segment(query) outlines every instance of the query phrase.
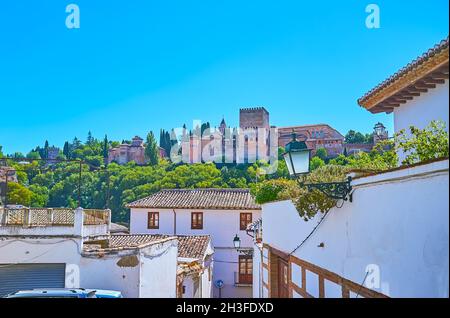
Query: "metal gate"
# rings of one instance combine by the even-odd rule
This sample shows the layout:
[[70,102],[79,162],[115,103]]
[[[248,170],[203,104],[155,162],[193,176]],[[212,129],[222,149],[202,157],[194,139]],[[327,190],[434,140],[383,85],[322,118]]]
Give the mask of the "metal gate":
[[22,290],[26,290],[36,288],[65,288],[65,264],[0,264],[0,297],[10,293]]

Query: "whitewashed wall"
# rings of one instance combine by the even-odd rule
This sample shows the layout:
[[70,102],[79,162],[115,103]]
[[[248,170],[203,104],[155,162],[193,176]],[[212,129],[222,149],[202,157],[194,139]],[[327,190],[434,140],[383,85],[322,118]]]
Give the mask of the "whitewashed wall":
[[[241,231],[239,227],[240,223],[240,213],[252,213],[253,221],[261,217],[261,211],[255,210],[251,211],[239,210],[199,210],[176,209],[176,233],[174,233],[174,213],[172,209],[140,209],[132,208],[130,215],[130,234],[152,234],[205,235],[210,235],[212,240],[213,247],[232,247],[235,234],[238,234],[241,239],[241,246],[251,248],[253,244],[251,238],[247,235],[245,231]],[[203,230],[195,230],[191,229],[191,212],[203,212]],[[160,222],[159,229],[147,229],[148,219],[148,212],[159,212]]]
[[107,254],[100,258],[96,255],[91,258],[82,257],[80,261],[81,277],[80,287],[92,289],[102,289],[122,291],[121,292],[124,298],[139,298],[139,265],[132,267],[120,267],[117,264],[121,257],[128,255],[134,255],[131,253],[122,253],[120,256],[116,255],[111,256]]
[[[198,210],[176,209],[176,234],[181,235],[210,235],[214,252],[214,260],[213,281],[220,279],[224,281],[221,297],[231,297],[246,298],[252,296],[252,287],[235,287],[235,281],[234,276],[238,269],[238,254],[233,247],[233,239],[236,234],[241,238],[241,248],[253,248],[253,243],[252,238],[247,235],[245,231],[240,231],[240,213],[252,213],[253,221],[261,217],[261,210],[255,210],[249,211],[243,210]],[[138,209],[132,208],[130,215],[130,234],[174,234],[174,213],[172,209]],[[203,212],[203,230],[195,230],[191,229],[191,212]],[[159,229],[147,229],[148,219],[148,212],[159,212],[160,222]],[[218,289],[214,287],[213,297],[218,297],[219,293]]]
[[139,297],[144,298],[176,298],[176,281],[178,245],[178,239],[174,239],[163,243],[155,244],[140,250],[140,282]]
[[[80,264],[82,276],[81,285],[85,288],[96,288],[120,290],[125,298],[176,298],[177,247],[178,241],[175,239],[151,245],[136,251],[126,250],[116,254],[106,254],[102,257],[95,255],[92,257],[83,257]],[[126,257],[137,257],[138,263],[119,266],[118,262]]]
[[[449,297],[449,187],[448,160],[354,180],[354,188],[353,203],[346,202],[341,209],[336,208],[332,209],[317,230],[305,244],[293,254],[297,257],[336,273],[355,282],[362,283],[368,265],[372,264],[378,267],[380,272],[380,284],[373,289],[393,297]],[[263,242],[288,253],[294,250],[311,231],[322,215],[318,214],[314,219],[306,222],[299,216],[291,201],[281,201],[263,205]],[[325,286],[326,296],[339,296],[339,290],[330,286]],[[307,277],[308,286],[318,286],[316,277]],[[314,294],[317,287],[307,289]],[[370,287],[370,283],[377,281],[370,280],[365,286]],[[317,247],[322,241],[326,247]]]
[[81,256],[79,248],[81,243],[81,239],[73,238],[50,238],[34,239],[7,237],[0,237],[0,264],[39,263],[66,264],[66,278],[65,287],[68,288],[80,287],[79,265]]
[[448,130],[449,110],[449,80],[447,79],[445,84],[438,84],[435,89],[430,89],[427,93],[423,93],[419,96],[408,102],[394,109],[394,129],[396,133],[402,129],[408,129],[411,125],[423,129],[433,120],[441,120],[445,122]]
[[134,267],[121,267],[116,264],[124,256],[132,254],[128,251],[112,255],[106,254],[102,257],[84,257],[79,253],[80,239],[56,238],[37,239],[33,238],[14,238],[10,237],[0,240],[0,263],[5,264],[28,263],[66,263],[66,288],[79,288],[108,289],[121,291],[125,297],[176,297],[177,240],[171,240],[162,244],[152,245],[142,250],[138,255],[139,265]]
[[254,245],[253,264],[253,279],[252,294],[253,298],[263,298],[262,281],[262,274],[263,276],[262,269],[263,271],[262,264],[262,248],[260,243]]

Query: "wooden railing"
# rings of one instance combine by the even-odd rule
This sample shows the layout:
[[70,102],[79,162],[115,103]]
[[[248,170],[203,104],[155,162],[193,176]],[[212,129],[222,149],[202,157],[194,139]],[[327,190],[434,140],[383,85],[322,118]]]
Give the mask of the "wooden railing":
[[387,298],[388,296],[365,287],[361,281],[361,283],[357,283],[340,276],[332,272],[291,255],[289,258],[290,267],[292,268],[292,264],[296,264],[293,266],[298,266],[301,272],[301,286],[298,286],[292,279],[292,270],[290,269],[291,274],[290,285],[290,293],[292,298],[293,291],[305,298],[315,298],[307,289],[307,271],[318,276],[318,286],[319,298],[323,298],[327,297],[326,287],[328,281],[340,287],[341,291],[341,297],[344,298],[360,297],[365,298]]
[[83,221],[84,225],[99,225],[108,224],[109,220],[109,215],[110,211],[108,210],[89,210],[85,209],[84,212],[84,219]]
[[[0,226],[26,226],[30,227],[45,226],[74,226],[75,212],[73,209],[63,208],[32,208],[8,209],[0,208]],[[109,223],[109,210],[84,210],[83,225],[101,225]]]
[[[262,271],[267,273],[265,281],[263,276],[262,281],[263,289],[267,289],[267,294],[274,298],[279,297],[279,273],[278,264],[280,259],[288,265],[288,297],[294,297],[294,293],[303,298],[316,298],[334,297],[351,298],[355,297],[370,298],[387,298],[388,296],[368,288],[364,286],[363,282],[356,283],[328,270],[278,250],[264,243],[262,255]],[[330,290],[326,291],[326,286],[334,285],[333,294]],[[306,281],[314,276],[314,282]]]

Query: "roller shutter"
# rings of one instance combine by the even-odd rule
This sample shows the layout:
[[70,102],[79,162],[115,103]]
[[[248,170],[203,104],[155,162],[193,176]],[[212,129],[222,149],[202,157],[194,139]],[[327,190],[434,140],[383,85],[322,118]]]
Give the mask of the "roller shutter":
[[36,288],[65,288],[65,264],[0,264],[0,297],[19,290],[26,290]]

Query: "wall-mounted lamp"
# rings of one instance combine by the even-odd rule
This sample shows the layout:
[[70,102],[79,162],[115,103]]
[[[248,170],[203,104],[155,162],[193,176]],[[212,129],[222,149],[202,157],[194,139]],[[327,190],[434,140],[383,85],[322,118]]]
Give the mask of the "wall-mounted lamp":
[[236,234],[233,240],[233,245],[236,250],[237,251],[242,254],[251,256],[252,254],[253,256],[253,250],[251,249],[241,249],[241,240],[237,234]]
[[[292,141],[287,144],[285,148],[286,152],[283,154],[289,173],[293,177],[298,178],[303,175],[310,173],[310,165],[311,149],[308,149],[306,142],[306,138],[301,141],[297,141],[297,136],[294,131],[292,134]],[[352,203],[352,197],[351,192],[352,188],[351,183],[351,177],[348,177],[347,181],[341,182],[320,183],[312,184],[306,184],[300,181],[299,184],[307,187],[309,191],[316,189],[333,199],[341,199],[345,201],[350,200]]]

